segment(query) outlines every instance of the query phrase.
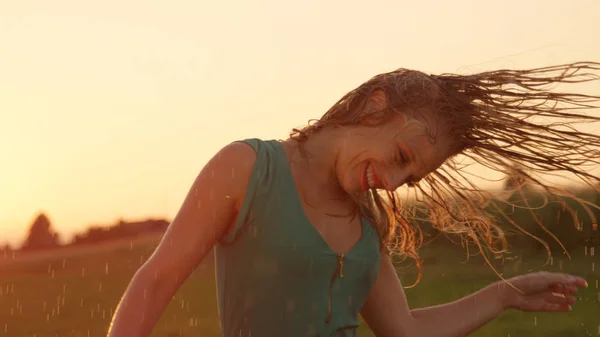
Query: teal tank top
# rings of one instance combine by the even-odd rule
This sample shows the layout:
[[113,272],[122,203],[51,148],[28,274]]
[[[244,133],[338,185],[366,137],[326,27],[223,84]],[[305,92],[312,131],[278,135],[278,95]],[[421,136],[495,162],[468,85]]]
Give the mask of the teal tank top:
[[359,325],[359,314],[368,294],[378,275],[380,264],[380,249],[377,231],[366,219],[362,218],[362,235],[360,239],[348,254],[341,255],[334,252],[306,216],[293,179],[287,156],[281,143],[271,140],[248,139],[243,141],[256,150],[257,158],[234,229],[222,238],[215,248],[218,305],[223,337],[309,337],[356,336],[356,329]]

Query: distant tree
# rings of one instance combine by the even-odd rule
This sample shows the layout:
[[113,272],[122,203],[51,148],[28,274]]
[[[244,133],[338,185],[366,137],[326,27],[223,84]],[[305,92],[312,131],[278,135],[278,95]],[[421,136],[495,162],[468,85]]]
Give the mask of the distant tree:
[[44,213],[39,213],[31,225],[26,239],[21,249],[24,250],[43,250],[52,249],[60,247],[59,236],[53,229],[50,221]]

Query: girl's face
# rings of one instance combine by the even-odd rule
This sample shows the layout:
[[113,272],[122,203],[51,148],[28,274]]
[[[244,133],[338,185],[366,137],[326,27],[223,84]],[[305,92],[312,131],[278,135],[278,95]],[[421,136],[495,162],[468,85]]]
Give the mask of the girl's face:
[[[417,182],[421,179],[441,166],[451,155],[449,144],[449,139],[438,122],[433,118],[426,118],[412,119],[399,114],[382,126],[373,127],[363,126],[356,126],[346,129],[347,139],[341,141],[336,169],[337,176],[342,187],[349,194],[365,191],[371,189],[384,189],[392,192],[402,185]],[[428,117],[433,114],[423,114]]]

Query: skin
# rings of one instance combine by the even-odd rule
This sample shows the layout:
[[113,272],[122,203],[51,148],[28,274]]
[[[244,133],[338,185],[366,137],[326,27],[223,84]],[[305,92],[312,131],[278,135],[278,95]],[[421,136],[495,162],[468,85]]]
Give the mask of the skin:
[[[436,169],[452,154],[444,145],[449,143],[442,127],[443,123],[432,113],[400,114],[381,126],[369,127],[359,125],[325,129],[309,138],[304,145],[310,156],[310,161],[303,160],[297,143],[290,139],[282,142],[289,160],[296,185],[303,201],[306,215],[333,250],[342,253],[348,252],[360,238],[360,220],[350,216],[353,206],[347,195],[366,190],[365,169],[371,165],[376,176],[376,188],[393,190],[405,184],[417,181]],[[108,337],[137,336],[148,336],[173,295],[224,234],[233,227],[256,159],[256,153],[246,144],[232,143],[224,148],[207,163],[193,184],[183,204],[153,255],[136,273],[118,306],[109,331]],[[550,312],[568,311],[576,299],[572,296],[579,287],[586,287],[587,283],[581,278],[566,274],[541,272],[523,275],[509,280],[520,292],[502,282],[497,282],[471,295],[450,303],[432,307],[413,309],[409,308],[404,291],[390,258],[382,255],[382,263],[377,280],[370,292],[361,314],[371,329],[378,337],[465,336],[474,331],[507,309]],[[384,94],[379,92],[370,97],[365,109],[375,111],[386,108]],[[430,134],[437,134],[435,143],[430,141]]]

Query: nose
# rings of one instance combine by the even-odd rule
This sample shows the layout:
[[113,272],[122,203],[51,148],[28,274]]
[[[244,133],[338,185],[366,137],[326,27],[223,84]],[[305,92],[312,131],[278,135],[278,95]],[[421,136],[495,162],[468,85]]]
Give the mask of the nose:
[[386,190],[390,191],[394,191],[404,184],[407,180],[410,175],[408,168],[404,167],[400,168],[390,168],[386,171],[384,181],[384,186]]

